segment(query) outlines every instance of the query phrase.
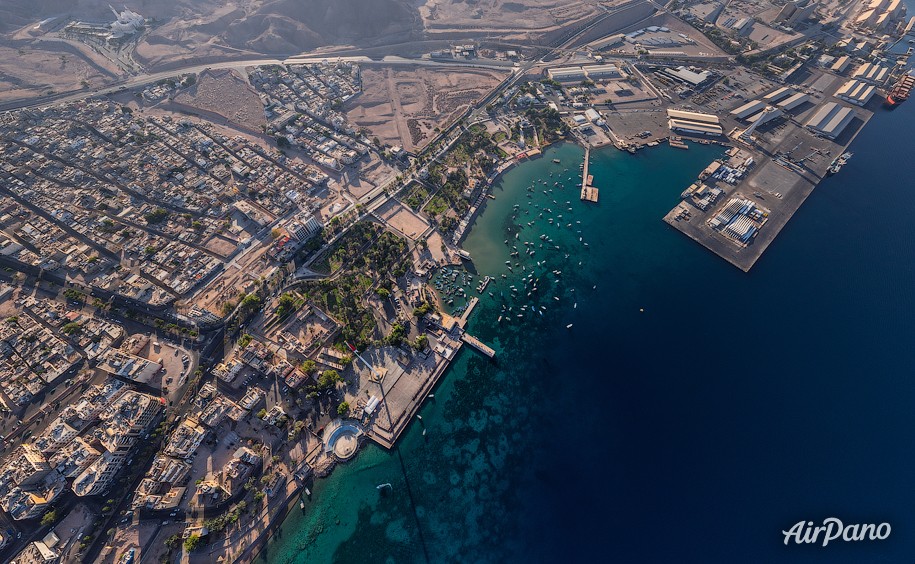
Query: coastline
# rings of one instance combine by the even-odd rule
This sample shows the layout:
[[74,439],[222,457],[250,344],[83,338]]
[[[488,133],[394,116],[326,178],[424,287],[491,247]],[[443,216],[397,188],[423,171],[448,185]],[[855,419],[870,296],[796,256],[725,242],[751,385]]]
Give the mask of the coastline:
[[[406,410],[400,413],[390,429],[373,426],[365,432],[364,436],[387,450],[392,450],[405,430],[414,420],[416,414],[425,403],[428,396],[439,384],[452,366],[458,354],[464,348],[461,340],[452,341],[448,344],[455,349],[450,357],[437,363],[434,370],[424,379],[421,387],[415,392],[407,405]],[[272,514],[265,520],[266,525],[255,540],[232,562],[247,563],[252,562],[265,551],[276,530],[286,521],[305,487],[293,471],[291,478],[287,478],[287,485],[295,484],[294,489],[290,491],[287,486],[286,496],[281,504],[277,504]],[[333,463],[326,472],[314,472],[315,479],[329,477],[337,466],[351,462],[358,458],[365,441],[360,439],[356,452],[346,460],[332,459]],[[305,463],[314,468],[315,459],[308,460],[310,452],[305,454],[305,460],[296,461],[298,465]]]
[[[254,561],[267,547],[275,531],[288,517],[302,491],[302,485],[293,477],[297,487],[292,493],[288,494],[282,505],[283,510],[274,514],[268,521],[268,525],[251,545],[234,561],[247,564]],[[390,434],[399,437],[403,431],[412,421],[419,410],[424,404],[426,398],[442,380],[452,366],[455,358],[463,347],[462,341],[457,341],[457,347],[449,362],[440,364],[432,375],[410,403],[409,411],[398,418]],[[581,144],[566,137],[537,147],[537,153],[533,155],[526,154],[522,159],[512,158],[503,162],[497,173],[490,178],[482,191],[484,195],[506,173],[524,162],[536,160],[543,157],[544,149],[563,143]],[[381,436],[376,432],[368,431],[365,435],[377,444],[388,449],[394,448],[397,442]],[[456,245],[463,241],[470,232],[477,217],[485,210],[486,206],[482,204],[474,210],[468,222],[468,227],[463,232]],[[355,461],[360,456],[358,452],[346,462]],[[329,474],[320,477],[326,478]],[[438,307],[443,307],[439,302]]]
[[[366,431],[366,436],[381,446],[389,450],[394,448],[399,438],[407,426],[411,424],[416,414],[422,406],[428,396],[451,366],[454,358],[464,346],[459,340],[451,360],[439,363],[429,378],[425,379],[423,386],[415,392],[408,406],[407,411],[402,412],[394,423],[392,428],[384,435],[376,431],[375,424],[370,430]],[[350,460],[355,459],[355,454]]]
[[254,561],[266,547],[272,537],[275,530],[281,526],[295,506],[296,499],[301,495],[302,485],[296,481],[297,485],[293,493],[288,494],[282,505],[277,509],[281,509],[269,519],[267,527],[262,531],[254,543],[248,546],[243,553],[236,558],[234,562],[247,564]]
[[[284,510],[271,518],[268,525],[255,542],[235,561],[242,563],[249,563],[255,560],[266,548],[273,536],[273,532],[286,520],[297,499],[301,494],[301,486],[296,480],[297,488],[293,493],[289,494],[283,504]],[[409,414],[403,414],[395,423],[396,434],[392,428],[392,434],[399,437],[402,432],[412,421],[419,410],[423,405],[426,397],[442,380],[452,366],[454,359],[463,347],[463,343],[459,342],[451,362],[442,363],[416,397],[422,396],[422,401],[411,400]],[[533,155],[526,154],[522,159],[512,158],[503,162],[497,173],[488,180],[481,194],[486,194],[503,175],[518,166],[529,161],[536,161],[543,158],[545,150],[551,147],[565,143],[570,143],[583,148],[583,143],[574,138],[565,137],[537,148],[537,153]],[[460,245],[470,233],[476,220],[486,209],[487,205],[481,205],[474,210],[468,223],[456,245]],[[392,441],[381,436],[377,432],[367,431],[366,436],[384,448],[393,449],[398,441]],[[360,456],[358,452],[346,462],[355,461]],[[488,204],[488,198],[484,198],[484,204]],[[442,304],[438,302],[438,309],[442,309]],[[605,148],[614,145],[608,144],[600,148]],[[614,146],[619,151],[625,151]],[[655,148],[646,146],[645,149]],[[326,478],[329,474],[320,477]],[[439,302],[437,295],[435,300]]]
[[[850,234],[840,239],[842,245],[822,247],[840,233],[835,220],[858,215],[847,207],[865,161],[829,183],[829,197],[810,199],[810,209],[784,237],[786,245],[749,278],[658,223],[657,215],[679,191],[678,185],[711,161],[710,152],[657,150],[638,160],[609,151],[594,156],[601,177],[614,168],[625,175],[602,208],[574,205],[588,241],[605,240],[608,247],[588,261],[585,254],[568,259],[571,265],[585,257],[583,272],[553,263],[580,292],[597,282],[603,291],[579,298],[574,331],[565,331],[565,315],[537,324],[496,325],[494,304],[485,298],[473,320],[483,338],[498,338],[506,359],[496,368],[464,353],[436,392],[435,408],[422,412],[429,437],[412,428],[399,443],[411,481],[421,484],[415,502],[426,511],[422,521],[434,558],[460,553],[468,559],[524,546],[515,555],[549,557],[570,548],[576,560],[598,545],[587,538],[592,530],[557,516],[576,509],[590,522],[613,503],[616,513],[635,514],[653,527],[694,515],[674,541],[711,563],[733,560],[692,536],[734,507],[733,498],[754,514],[747,525],[723,525],[748,550],[758,550],[770,560],[779,558],[767,535],[783,522],[785,507],[773,507],[766,498],[787,489],[793,500],[787,511],[823,511],[823,498],[836,499],[848,511],[879,511],[884,504],[862,503],[843,493],[846,481],[826,485],[802,477],[782,486],[767,485],[747,494],[741,468],[750,463],[763,466],[750,477],[770,485],[770,473],[782,483],[791,472],[756,452],[755,444],[777,441],[789,456],[807,455],[817,470],[834,463],[834,444],[811,450],[805,439],[785,439],[789,422],[756,423],[792,389],[797,399],[785,406],[794,415],[814,410],[816,431],[837,426],[863,441],[867,427],[857,411],[846,417],[822,406],[822,388],[839,374],[857,371],[861,362],[825,354],[838,343],[857,342],[853,359],[871,356],[873,347],[897,346],[877,334],[849,332],[848,317],[880,319],[881,307],[850,302],[840,313],[834,306],[865,288],[884,289],[871,295],[892,297],[909,275],[891,282],[872,276],[878,287],[841,273],[868,265],[883,264],[887,251],[871,259],[870,241],[885,234],[865,229],[865,245],[845,247],[860,237]],[[354,464],[341,467],[302,518],[294,513],[266,552],[271,562],[350,560],[360,551],[394,553],[398,562],[421,557],[411,525],[413,517],[406,494],[379,499],[373,485],[397,477],[401,471],[398,459],[375,456],[383,449],[366,449]],[[669,351],[663,358],[685,358],[695,351],[682,339],[682,318],[705,314],[697,302],[683,299],[683,286],[718,289],[725,316],[737,315],[748,294],[765,304],[770,322],[748,328],[747,340],[763,342],[778,330],[780,350],[797,369],[782,371],[756,362],[750,365],[736,406],[724,399],[735,389],[733,374],[708,370],[702,363],[691,363],[683,377],[668,378],[669,363],[650,352],[660,346]],[[504,257],[478,245],[498,234],[494,249],[502,248],[503,218],[531,180],[547,168],[548,159],[508,176],[506,196],[493,200],[465,246],[478,257],[480,271],[498,276]],[[668,547],[645,544],[652,537],[636,526],[609,532],[624,559],[638,559],[638,549],[657,560],[672,559]],[[601,371],[594,342],[616,342],[618,376],[583,380],[579,375]],[[580,461],[557,461],[538,445],[562,439],[592,454]],[[639,513],[646,499],[660,504],[674,496],[670,519]],[[537,421],[545,397],[552,410],[574,409],[575,419]],[[657,403],[657,418],[627,407],[633,398],[650,397]],[[543,488],[542,478],[561,470],[571,470],[580,478]],[[599,448],[575,430],[599,426],[609,429]],[[462,516],[477,511],[483,522],[499,521],[501,529],[466,527]],[[841,398],[860,402],[861,387],[850,385],[829,388]],[[809,364],[827,362],[831,376],[799,378]],[[747,355],[742,347],[723,347],[718,351],[730,364]],[[645,181],[667,188],[646,191],[635,178],[647,169],[658,172]],[[876,384],[863,391],[868,406],[872,391],[893,382],[878,375]],[[528,491],[541,488],[520,507],[511,491]],[[874,465],[862,460],[839,472],[842,477]],[[883,464],[895,449],[880,443],[876,459]],[[869,495],[894,489],[885,482],[868,487]],[[722,416],[734,419],[735,432],[720,428]],[[664,461],[682,465],[684,472],[671,476]],[[688,417],[696,409],[711,410],[713,417]],[[514,475],[505,491],[496,485],[504,475]],[[570,366],[549,360],[558,353],[570,358]],[[555,371],[550,378],[533,377],[546,366]],[[396,537],[386,537],[385,528],[399,523]],[[812,301],[804,297],[818,287],[822,298]],[[794,288],[795,299],[785,293],[786,281]],[[542,206],[553,198],[535,193]],[[617,438],[620,432],[633,435],[632,442]],[[735,447],[733,436],[750,436]],[[627,493],[613,486],[627,480]],[[849,280],[826,288],[825,281]],[[881,132],[868,129],[861,140]],[[449,478],[453,473],[461,477],[456,486]],[[609,312],[617,321],[605,324]]]
[[[590,145],[572,134],[524,153],[522,157],[515,156],[503,161],[492,176],[488,178],[481,192],[482,204],[475,207],[464,220],[467,225],[453,241],[453,245],[460,246],[470,234],[476,222],[488,205],[486,195],[490,194],[493,186],[502,179],[503,175],[525,162],[541,160],[548,148],[565,143],[571,143],[579,147]],[[801,196],[790,213],[783,215],[769,227],[765,244],[757,246],[758,253],[746,269],[738,262],[732,261],[698,238],[681,229],[666,217],[663,220],[746,273],[750,269],[814,190],[826,176],[817,176],[815,182],[810,182],[804,177],[798,178],[798,184],[807,184],[797,193]],[[409,425],[424,404],[425,398],[444,378],[453,363],[454,357],[451,362],[444,363],[410,403],[409,410],[398,419],[391,434],[397,437]],[[256,541],[257,546],[249,548],[247,559],[238,559],[239,562],[251,562],[266,549],[275,531],[286,519],[295,503],[296,497],[301,491],[300,486],[293,494],[289,495],[283,505],[284,510],[275,514],[267,528]],[[842,143],[842,150],[847,150],[873,117],[871,112],[860,126]],[[388,449],[394,448],[398,442],[369,431],[366,436]],[[652,144],[645,143],[631,147],[636,151],[655,148],[670,140],[670,136],[651,139]],[[728,148],[738,146],[728,141],[687,139],[694,143]],[[611,146],[622,152],[631,152],[610,142],[594,147],[602,149]],[[348,461],[357,459],[358,454]]]
[[[516,156],[504,160],[497,168],[494,174],[487,178],[486,184],[481,191],[481,197],[485,200],[489,200],[486,197],[493,185],[500,180],[503,175],[517,166],[525,162],[536,160],[542,157],[545,150],[554,145],[568,142],[580,144],[578,141],[573,141],[564,136],[563,138],[542,145],[530,151],[538,151],[532,155],[528,150],[518,154],[524,155],[520,159]],[[482,213],[488,202],[484,201],[480,205],[469,211],[468,217],[462,218],[462,222],[466,222],[466,227],[457,235],[452,238],[452,244],[459,247],[469,234],[478,215]]]
[[[6,113],[6,224],[0,234],[8,326],[0,368],[12,380],[4,422],[0,519],[0,563],[56,555],[62,561],[220,563],[580,561],[614,559],[728,564],[733,560],[857,564],[862,556],[903,560],[915,551],[915,493],[909,474],[915,455],[915,381],[903,376],[914,365],[915,245],[909,236],[915,200],[904,166],[915,119],[896,74],[915,76],[915,0],[885,5],[790,3],[628,5],[466,6],[410,8],[413,29],[436,52],[380,39],[365,48],[333,46],[273,61],[258,53],[268,43],[168,70],[136,64],[136,49],[180,50],[196,38],[157,37],[158,20],[125,10],[136,32],[98,51],[99,26],[60,14],[9,33],[40,79],[57,47],[120,69],[99,77],[78,60],[45,81],[11,80],[15,108]],[[780,532],[824,517],[849,524],[874,521],[896,529],[888,542],[836,543],[826,552],[781,542]],[[72,360],[74,346],[88,370],[65,383],[47,376]],[[128,391],[155,409],[115,413]],[[192,82],[213,73],[226,77],[215,95]]]
[[[486,183],[481,192],[483,203],[472,210],[468,218],[466,227],[453,243],[459,247],[469,235],[477,220],[487,207],[489,198],[485,197],[507,172],[528,161],[537,161],[544,157],[545,151],[552,146],[570,143],[582,148],[589,144],[573,136],[567,136],[537,148],[535,153],[525,152],[522,158],[513,157],[502,162],[497,171]],[[387,438],[374,431],[367,431],[366,436],[381,446],[391,450],[396,446],[397,440],[390,440],[391,435],[398,437],[413,420],[416,414],[424,404],[425,398],[443,379],[453,365],[454,355],[450,362],[442,363],[410,403],[408,411],[399,416]],[[302,489],[298,483],[294,492],[288,494],[282,505],[282,510],[274,514],[268,525],[258,538],[236,562],[250,563],[264,551],[272,538],[275,531],[288,517]],[[652,140],[656,145],[643,144],[633,148],[637,151],[656,148],[669,140],[669,136]],[[725,148],[733,147],[733,144],[716,140],[701,140],[689,139],[695,143],[718,146]],[[771,243],[794,213],[785,218],[772,232]],[[825,176],[816,183],[810,184],[797,208],[802,204]],[[846,142],[845,149],[850,145],[867,124],[866,120]],[[612,147],[621,152],[629,152],[611,143],[607,143],[595,148],[602,149]],[[692,239],[704,245],[702,241],[684,232]],[[358,452],[346,462],[358,459]],[[768,242],[759,254],[768,247]],[[462,347],[458,346],[455,356]],[[741,266],[732,262],[736,266]]]
[[[732,145],[741,155],[753,157],[754,163],[743,179],[732,185],[719,181],[709,184],[724,190],[722,196],[712,205],[704,210],[688,203],[686,198],[680,201],[662,218],[664,222],[735,267],[746,273],[751,270],[826,176],[828,161],[791,169],[759,146],[736,143]],[[733,198],[743,198],[769,211],[767,221],[758,230],[749,243],[741,244],[710,227],[709,223]],[[857,136],[867,125],[874,114],[868,111],[855,131],[839,142],[819,140],[824,147],[830,147],[829,152],[837,156],[847,150]],[[685,219],[681,216],[685,209],[688,215]]]

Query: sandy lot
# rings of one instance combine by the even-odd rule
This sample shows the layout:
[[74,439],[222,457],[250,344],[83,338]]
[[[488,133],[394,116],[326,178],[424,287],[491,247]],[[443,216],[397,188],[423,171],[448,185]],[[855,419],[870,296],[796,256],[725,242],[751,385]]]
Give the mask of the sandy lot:
[[376,214],[384,220],[392,227],[414,240],[419,235],[427,229],[429,225],[427,221],[413,212],[407,207],[393,199],[391,199],[377,210]]
[[110,79],[100,71],[75,54],[67,52],[54,52],[27,47],[19,48],[0,47],[0,101],[41,96],[52,90],[60,92],[79,88],[80,83],[85,80],[89,85],[99,85]]
[[257,242],[253,248],[247,252],[243,253],[226,265],[225,269],[208,284],[198,291],[189,302],[202,309],[206,309],[217,315],[222,315],[223,303],[230,302],[236,303],[240,294],[250,292],[259,276],[266,276],[272,270],[271,266],[265,264],[262,257],[270,247],[256,247]]
[[482,69],[462,69],[398,66],[381,68],[367,68],[362,71],[363,93],[348,104],[347,117],[355,125],[369,129],[372,135],[385,143],[403,146],[408,152],[422,147],[434,136],[434,129],[444,124],[497,85],[505,77],[504,73]]
[[79,541],[85,533],[89,532],[92,522],[96,515],[92,513],[85,504],[79,503],[75,507],[66,517],[55,526],[53,530],[60,540],[57,549],[62,555],[61,562],[75,562],[78,558],[78,551]]

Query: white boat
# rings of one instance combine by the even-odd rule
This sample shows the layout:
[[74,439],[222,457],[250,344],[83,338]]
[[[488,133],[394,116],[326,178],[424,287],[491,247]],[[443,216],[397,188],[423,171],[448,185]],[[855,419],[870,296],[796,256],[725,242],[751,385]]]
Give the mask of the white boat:
[[566,326],[566,329],[571,329],[573,327],[573,323],[572,325],[571,323]]

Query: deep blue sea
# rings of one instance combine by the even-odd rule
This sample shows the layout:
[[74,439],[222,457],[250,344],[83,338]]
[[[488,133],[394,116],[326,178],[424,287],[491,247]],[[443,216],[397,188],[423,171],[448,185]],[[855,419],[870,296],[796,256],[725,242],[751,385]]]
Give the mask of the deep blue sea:
[[[630,155],[611,149],[592,152],[592,172],[601,195],[599,205],[580,203],[576,187],[582,150],[567,143],[505,174],[465,243],[479,274],[497,276],[472,317],[469,330],[499,351],[494,363],[465,348],[394,452],[371,445],[316,486],[305,513],[295,509],[263,556],[269,562],[581,562],[912,562],[915,558],[915,270],[915,184],[911,156],[915,101],[891,113],[880,111],[852,145],[855,156],[839,175],[824,180],[747,275],[661,222],[682,191],[721,149],[694,145],[687,152],[664,146]],[[784,546],[782,531],[803,519],[820,523],[829,516],[851,523],[891,523],[892,533],[885,541]],[[374,486],[390,481],[394,491],[382,496]],[[512,245],[536,251],[511,258]]]

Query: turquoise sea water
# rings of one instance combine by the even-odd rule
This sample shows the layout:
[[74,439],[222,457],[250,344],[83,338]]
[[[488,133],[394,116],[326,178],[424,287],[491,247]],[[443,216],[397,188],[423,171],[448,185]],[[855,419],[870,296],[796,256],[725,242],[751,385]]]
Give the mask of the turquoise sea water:
[[[815,562],[910,561],[915,551],[915,409],[913,302],[915,272],[911,228],[915,186],[897,167],[890,146],[909,147],[914,108],[904,107],[878,115],[854,143],[855,157],[838,176],[823,181],[748,275],[739,271],[660,221],[686,185],[722,150],[693,144],[688,152],[662,146],[633,156],[610,149],[592,152],[592,171],[601,196],[597,206],[577,200],[581,148],[566,143],[505,174],[466,242],[478,274],[496,276],[472,317],[469,330],[499,351],[494,363],[465,348],[394,452],[371,445],[316,486],[305,513],[295,509],[263,556],[268,562],[478,562],[584,560],[631,562]],[[818,522],[831,515],[851,523],[890,522],[894,530],[888,541],[818,546],[783,546],[781,532],[801,519]],[[534,243],[535,256],[521,255],[510,273],[505,265],[514,244],[523,251],[523,241]],[[539,281],[530,299],[522,279],[532,271]],[[376,484],[391,482],[392,493],[379,495]],[[565,189],[552,187],[562,169]]]

